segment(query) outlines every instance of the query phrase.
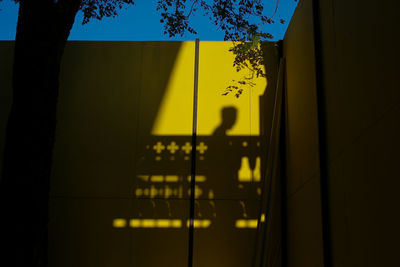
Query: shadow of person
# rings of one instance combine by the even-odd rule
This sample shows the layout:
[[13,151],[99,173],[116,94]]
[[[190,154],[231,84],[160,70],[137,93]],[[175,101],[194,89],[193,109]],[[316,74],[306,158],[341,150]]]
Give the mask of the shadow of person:
[[226,136],[226,131],[230,130],[235,124],[236,123],[237,115],[237,109],[233,107],[224,107],[221,111],[221,123],[214,131],[212,135],[212,136],[216,138]]
[[233,107],[229,106],[223,108],[221,111],[221,123],[215,129],[212,135],[208,138],[209,142],[208,143],[209,149],[207,155],[201,164],[203,168],[204,174],[207,178],[207,182],[203,185],[208,188],[208,192],[213,191],[212,195],[217,199],[227,199],[234,197],[235,193],[237,190],[237,174],[240,167],[241,159],[240,151],[238,151],[236,146],[232,142],[231,138],[227,135],[227,131],[233,128],[237,119],[237,109]]

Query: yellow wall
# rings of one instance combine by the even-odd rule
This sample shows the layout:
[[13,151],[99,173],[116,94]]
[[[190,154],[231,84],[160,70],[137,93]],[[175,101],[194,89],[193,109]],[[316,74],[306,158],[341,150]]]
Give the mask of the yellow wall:
[[[195,42],[71,42],[67,45],[62,66],[60,96],[58,106],[58,122],[51,184],[49,258],[50,266],[97,266],[175,266],[187,266],[189,190],[191,168],[190,157],[193,111],[194,62]],[[197,162],[196,177],[195,266],[208,266],[248,267],[253,257],[258,217],[266,219],[258,209],[265,158],[266,126],[271,115],[259,111],[268,109],[265,105],[267,82],[265,78],[254,79],[255,86],[246,89],[238,99],[232,94],[224,96],[225,88],[249,73],[238,72],[232,67],[233,57],[228,51],[231,42],[200,42]],[[0,66],[10,72],[12,58],[8,57]],[[6,43],[0,52],[12,50],[12,43]],[[4,93],[6,106],[10,103],[10,93]],[[3,78],[6,89],[11,90],[8,78]],[[269,69],[275,72],[276,62],[271,62]],[[272,44],[266,54],[275,54]],[[6,107],[0,125],[5,125]]]
[[[200,50],[199,81],[198,135],[211,135],[215,129],[221,122],[221,110],[225,107],[235,107],[238,111],[238,116],[232,129],[228,130],[227,135],[247,136],[260,134],[259,111],[259,98],[264,92],[267,84],[265,78],[255,78],[251,81],[255,83],[255,87],[248,87],[239,98],[232,97],[233,94],[227,96],[223,95],[229,85],[237,85],[233,80],[237,81],[247,77],[251,76],[251,71],[245,70],[238,72],[232,67],[233,55],[228,49],[233,46],[231,42],[201,42]],[[193,96],[194,74],[194,42],[183,42],[180,50],[178,54],[167,86],[165,95],[158,110],[157,117],[152,129],[152,135],[191,135],[192,129],[192,112]]]

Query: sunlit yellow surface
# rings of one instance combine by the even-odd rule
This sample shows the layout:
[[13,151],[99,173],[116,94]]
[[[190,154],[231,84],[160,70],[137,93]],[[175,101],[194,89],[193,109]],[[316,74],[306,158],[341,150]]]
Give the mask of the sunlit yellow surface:
[[146,228],[152,228],[156,227],[157,223],[156,225],[156,220],[150,219],[143,219],[141,222],[141,227]]
[[[183,188],[181,185],[177,187],[173,187],[173,188],[167,185],[166,185],[162,188],[157,188],[153,185],[152,185],[148,188],[136,188],[134,193],[136,197],[147,197],[152,198],[159,197],[163,197],[166,199],[173,196],[174,197],[182,198],[183,196]],[[199,197],[203,192],[197,185],[196,188],[196,197]],[[188,193],[189,194],[190,190]]]
[[[243,77],[249,77],[251,71],[245,70],[238,72],[232,65],[234,55],[228,50],[233,44],[229,42],[202,42],[200,44],[200,52],[198,93],[198,125],[197,134],[202,135],[212,135],[217,126],[221,124],[221,110],[225,107],[234,107],[237,111],[237,116],[235,124],[226,134],[247,136],[260,134],[259,115],[259,96],[264,93],[267,83],[265,78],[253,78],[254,87],[244,86],[242,95],[238,98],[231,94],[222,96],[227,86],[235,84],[231,80],[243,80]],[[192,131],[194,72],[195,42],[183,42],[177,57],[161,104],[151,133],[155,135],[191,135]],[[158,154],[168,146],[154,146]],[[201,155],[207,150],[200,150]],[[174,144],[169,144],[171,149]]]
[[[132,228],[182,228],[182,220],[176,219],[131,219],[129,222],[129,226]],[[194,228],[208,228],[211,224],[211,220],[205,219],[194,219]],[[113,220],[113,226],[116,228],[122,228],[127,226],[127,220],[118,218]],[[186,226],[189,227],[190,223],[190,220],[187,220]]]
[[182,225],[182,221],[180,220],[172,220],[171,225],[173,228],[180,228]]
[[147,175],[138,175],[137,177],[142,180],[146,182],[148,182],[148,181],[157,183],[160,182],[178,182],[179,180],[179,176],[175,175],[165,175],[167,176],[159,175],[151,175],[153,176]]
[[127,220],[125,219],[119,218],[117,218],[113,220],[113,227],[116,228],[123,228],[127,226]]
[[[195,199],[199,198],[203,193],[203,190],[197,185],[195,185]],[[188,189],[188,195],[189,197],[191,193],[191,189]]]
[[[194,229],[195,228],[206,228],[210,227],[211,223],[211,220],[203,219],[205,220],[195,219],[193,222]],[[187,220],[187,224],[186,224],[188,228],[190,225],[190,220]]]
[[170,187],[166,186],[164,193],[165,191],[165,198],[169,198],[173,193],[172,189]]
[[153,150],[158,154],[160,154],[164,149],[165,151],[165,147],[161,142],[157,142],[156,145],[153,146]]
[[236,228],[257,228],[258,222],[258,220],[254,219],[244,220],[246,219],[239,219],[241,220],[236,220],[235,225]]
[[260,182],[261,180],[261,161],[260,157],[256,157],[256,162],[254,170],[252,170],[251,171],[248,157],[242,157],[241,160],[241,165],[239,170],[238,171],[238,181],[241,182]]
[[[240,142],[233,145],[232,149],[238,156],[238,160],[234,159],[235,164],[240,166],[233,166],[235,178],[241,183],[242,188],[248,183],[261,181],[261,158],[248,154],[254,147],[253,139],[246,139],[247,136],[260,136],[260,97],[264,92],[267,85],[266,79],[253,77],[251,81],[255,86],[240,85],[236,82],[252,76],[249,70],[238,72],[232,65],[235,56],[228,50],[233,44],[229,42],[200,42],[197,123],[197,135],[216,138],[200,139],[195,148],[200,160],[206,160],[218,156],[215,149],[213,150],[220,140],[225,140],[222,136],[240,136],[244,138],[231,138]],[[151,131],[151,135],[166,136],[173,138],[167,139],[161,139],[148,145],[147,149],[155,154],[154,159],[163,162],[167,154],[176,162],[177,158],[189,159],[192,148],[190,142],[175,140],[173,136],[192,136],[195,44],[195,42],[182,42],[160,104]],[[142,189],[135,189],[136,196],[143,196],[152,198],[161,197],[167,199],[171,197],[183,197],[191,193],[187,188],[168,183],[185,182],[187,176],[165,175],[143,175],[137,176],[144,181],[153,183]],[[134,228],[174,228],[182,227],[183,220],[155,219],[131,219],[130,226]],[[207,191],[207,183],[213,177],[196,176],[196,182],[205,182],[202,187],[196,186],[194,193],[196,199],[204,196],[214,200],[214,193],[211,189]],[[236,228],[257,228],[258,219],[240,219],[232,222]],[[226,88],[231,85],[238,85],[244,90],[239,98],[234,97],[234,92],[224,96]],[[211,224],[211,220],[194,220],[194,228],[208,228]],[[263,213],[260,218],[261,223],[266,219]],[[222,111],[233,111],[227,116]],[[160,189],[159,183],[166,183],[164,187]],[[257,193],[261,195],[261,190],[257,188]],[[192,180],[189,175],[186,181]],[[254,170],[250,166],[250,159],[252,164]],[[228,157],[227,164],[232,157]],[[226,177],[217,177],[222,180]]]
[[131,226],[129,227],[136,228],[140,227],[141,223],[142,222],[138,219],[131,219],[129,225]]
[[153,186],[151,186],[150,191],[150,198],[153,198],[157,196],[158,194],[158,190]]
[[261,158],[259,157],[256,158],[256,162],[255,169],[253,171],[253,181],[258,182],[262,181],[261,180]]
[[178,228],[182,227],[182,220],[174,219],[131,219],[129,224],[131,228]]
[[177,143],[173,141],[167,146],[167,150],[171,151],[169,152],[173,154],[178,150],[179,150],[179,146],[176,144]]
[[157,223],[157,227],[164,228],[169,228],[171,224],[171,221],[166,219],[159,219],[161,220],[157,220],[156,225]]
[[252,180],[252,175],[249,163],[249,161],[248,157],[242,157],[241,160],[241,166],[239,170],[238,171],[238,180],[241,182],[251,182]]
[[135,195],[138,197],[142,196],[143,194],[143,190],[141,188],[137,188],[135,191]]
[[157,116],[151,132],[152,135],[191,135],[192,128],[193,108],[193,96],[194,74],[194,66],[195,44],[194,42],[182,42],[182,44],[178,54],[161,104],[158,110]]
[[[178,228],[182,227],[182,220],[176,219],[131,219],[129,222],[129,226],[132,228]],[[240,219],[235,221],[235,228],[257,228],[258,224],[258,219]],[[207,219],[194,219],[193,222],[194,228],[209,228],[212,224],[211,220]],[[117,218],[113,220],[113,228],[123,228],[127,226],[127,220],[125,219]],[[261,222],[265,222],[265,214],[262,214],[260,220]],[[186,226],[189,227],[190,225],[190,220],[186,220]]]
[[[195,177],[195,181],[196,183],[199,182],[205,182],[206,180],[206,176],[200,175],[196,175]],[[191,182],[191,176],[188,176],[188,182]]]
[[164,177],[160,175],[154,175],[152,176],[151,177],[151,182],[162,182],[164,181]]
[[165,177],[165,181],[168,182],[178,182],[179,178],[178,176],[169,175]]
[[263,94],[265,90],[267,82],[265,78],[255,78],[251,81],[256,85],[253,87],[243,87],[244,91],[238,99],[232,94],[225,96],[221,95],[224,93],[227,86],[236,84],[231,80],[243,80],[244,76],[250,77],[250,71],[244,70],[238,73],[233,65],[234,55],[229,50],[233,43],[228,42],[200,42],[200,60],[199,83],[198,122],[198,133],[201,135],[211,135],[217,126],[221,124],[221,110],[225,107],[233,107],[237,109],[237,118],[233,128],[227,131],[226,135],[240,135],[244,136],[260,134],[259,115],[259,96]]

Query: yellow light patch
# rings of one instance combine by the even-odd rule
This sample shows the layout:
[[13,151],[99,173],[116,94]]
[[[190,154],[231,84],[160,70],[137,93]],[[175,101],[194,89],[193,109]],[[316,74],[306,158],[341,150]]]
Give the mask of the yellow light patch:
[[170,187],[166,186],[165,189],[165,198],[169,198],[173,193],[172,189]]
[[[195,182],[205,182],[206,180],[206,176],[198,175],[196,175],[195,178]],[[191,182],[191,176],[188,176],[188,182]]]
[[156,225],[156,220],[152,219],[143,219],[141,222],[141,226],[144,228],[154,228]]
[[143,190],[141,188],[137,188],[135,191],[135,195],[138,197],[142,196],[143,194]]
[[209,220],[203,220],[201,224],[202,226],[202,228],[207,228],[211,225],[211,221]]
[[[207,219],[202,220],[198,219],[194,219],[196,220],[193,220],[193,227],[196,228],[206,228],[210,227],[211,223],[211,220],[205,220]],[[187,220],[187,224],[186,222],[187,227],[190,227],[190,220]]]
[[155,176],[151,176],[151,182],[162,182],[164,181],[164,177],[160,175],[153,175]]
[[171,225],[173,228],[180,228],[182,225],[182,221],[180,220],[172,220]]
[[[195,188],[195,199],[199,198],[203,193],[203,191],[200,187],[196,185]],[[191,189],[188,189],[188,194],[190,197],[191,193]]]
[[261,180],[261,159],[262,158],[258,157],[256,159],[255,169],[253,171],[253,181],[256,182],[260,182]]
[[235,225],[236,228],[246,228],[247,224],[246,220],[236,220]]
[[[253,87],[243,87],[244,91],[238,99],[232,94],[222,96],[227,86],[232,85],[232,80],[239,81],[252,74],[248,69],[238,72],[232,65],[235,56],[228,50],[233,44],[229,42],[201,42],[200,44],[200,51],[198,95],[198,125],[197,134],[211,136],[216,128],[221,124],[221,112],[223,108],[229,106],[235,108],[237,112],[234,126],[225,133],[229,135],[236,135],[247,136],[260,134],[259,96],[263,94],[267,84],[267,80],[261,77],[252,79]],[[177,57],[161,104],[151,132],[152,135],[192,135],[194,72],[195,42],[183,42]],[[207,150],[200,148],[199,153],[204,154]]]
[[179,178],[178,176],[168,175],[165,177],[165,181],[168,182],[178,182]]
[[131,219],[130,222],[130,227],[135,228],[180,228],[182,225],[182,221],[177,219]]
[[261,214],[260,220],[261,222],[265,222],[265,214],[263,214],[265,213]]
[[260,195],[262,194],[262,190],[259,186],[257,189],[257,194]]
[[236,228],[257,228],[258,222],[258,220],[254,219],[244,220],[246,219],[239,219],[241,220],[236,220],[235,225]]
[[151,186],[150,193],[150,198],[154,198],[155,197],[158,195],[158,190],[153,186]]
[[125,219],[119,218],[117,218],[113,220],[113,227],[116,228],[123,228],[127,226],[127,220]]
[[156,223],[157,227],[160,228],[169,228],[171,224],[171,221],[167,219],[159,219],[161,220],[157,220]]
[[249,158],[247,157],[242,157],[241,160],[241,166],[239,170],[238,171],[238,178],[239,182],[251,182],[252,180],[252,170],[250,169]]
[[129,225],[131,226],[129,227],[135,228],[139,228],[141,224],[140,221],[141,220],[135,219],[131,219]]
[[250,228],[257,228],[258,224],[258,220],[248,220],[247,223],[247,227]]

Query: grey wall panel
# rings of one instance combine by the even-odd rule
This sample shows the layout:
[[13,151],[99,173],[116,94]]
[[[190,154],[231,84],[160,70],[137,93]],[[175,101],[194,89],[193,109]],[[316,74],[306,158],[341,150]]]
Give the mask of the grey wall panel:
[[325,138],[328,163],[328,171],[332,240],[332,266],[388,266],[397,261],[393,247],[397,245],[399,216],[393,211],[397,209],[398,200],[396,190],[400,185],[397,165],[400,160],[398,135],[400,128],[398,109],[400,92],[397,80],[399,69],[399,30],[397,20],[398,1],[388,1],[383,5],[373,1],[364,1],[363,4],[341,0],[320,1],[320,6],[323,73],[323,88],[325,96],[325,121],[327,130]]
[[284,54],[286,62],[286,165],[287,209],[286,213],[287,233],[287,266],[323,266],[322,246],[321,211],[319,179],[319,143],[317,113],[317,97],[314,54],[314,38],[311,1],[300,1],[284,39]]
[[[322,46],[324,65],[324,84],[326,97],[328,152],[329,159],[333,159],[357,138],[392,105],[399,102],[399,92],[397,82],[397,74],[400,70],[397,61],[399,54],[398,50],[399,44],[397,36],[399,31],[396,25],[394,10],[396,5],[394,0],[386,5],[381,5],[368,0],[360,6],[357,2],[332,1],[321,1],[322,37]],[[375,33],[383,39],[377,41],[369,40]],[[370,14],[376,14],[375,19],[371,19]]]
[[310,1],[302,1],[298,6],[284,40],[284,54],[286,61],[287,112],[287,173],[291,180],[287,184],[289,194],[293,193],[304,183],[319,171],[318,134],[317,111],[315,76],[314,49],[313,40],[312,13]]
[[289,197],[287,201],[287,256],[287,264],[292,267],[319,266],[323,266],[323,258],[321,240],[321,234],[322,230],[321,225],[321,219],[320,192],[319,175],[313,177],[305,184],[294,195]]
[[[54,156],[53,177],[51,184],[51,194],[66,196],[130,196],[133,175],[135,170],[136,148],[139,136],[139,126],[144,128],[146,136],[150,133],[148,124],[152,124],[159,104],[161,100],[180,44],[175,42],[165,46],[163,50],[153,44],[152,51],[158,53],[157,61],[145,59],[153,64],[148,69],[143,62],[143,57],[147,54],[142,52],[147,43],[123,42],[115,42],[111,43],[101,42],[71,42],[67,47],[65,52],[60,80],[61,85],[58,109],[58,124]],[[150,97],[146,103],[142,102],[144,93],[150,93]],[[147,77],[155,86],[143,83],[143,79]],[[139,125],[139,113],[143,117]],[[144,104],[147,110],[141,110]]]
[[49,240],[49,266],[55,267],[74,266],[78,267],[91,266],[111,267],[114,266],[128,266],[131,256],[131,228],[123,228],[120,229],[111,227],[114,218],[129,218],[130,199],[97,199],[55,198],[50,203]]

